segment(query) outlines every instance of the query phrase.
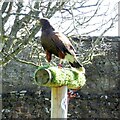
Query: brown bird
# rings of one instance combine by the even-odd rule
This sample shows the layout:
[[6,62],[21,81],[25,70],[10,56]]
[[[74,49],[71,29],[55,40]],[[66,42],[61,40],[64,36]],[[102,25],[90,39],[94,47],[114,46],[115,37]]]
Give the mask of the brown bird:
[[48,19],[47,18],[43,18],[41,19],[40,20],[40,21],[42,28],[41,40],[41,44],[46,52],[46,57],[48,61],[49,62],[50,62],[52,58],[52,54],[53,54],[61,59],[64,59],[68,61],[72,67],[77,68],[82,68],[82,66],[78,61],[76,57],[75,50],[73,46],[67,37],[63,34],[59,32],[56,32],[52,25],[50,23]]

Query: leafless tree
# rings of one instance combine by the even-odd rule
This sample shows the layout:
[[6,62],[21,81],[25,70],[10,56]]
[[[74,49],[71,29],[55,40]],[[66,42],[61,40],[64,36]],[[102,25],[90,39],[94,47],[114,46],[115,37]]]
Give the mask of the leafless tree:
[[[2,41],[2,46],[1,55],[2,59],[0,62],[1,65],[5,65],[11,61],[13,59],[18,62],[21,62],[26,64],[38,66],[42,64],[43,63],[41,62],[46,60],[41,58],[45,57],[45,56],[39,43],[40,39],[39,40],[40,32],[40,24],[36,21],[40,18],[45,17],[51,19],[51,21],[53,21],[55,27],[58,29],[62,30],[66,35],[70,36],[74,35],[78,36],[83,35],[90,35],[90,33],[94,32],[99,31],[100,35],[102,35],[107,31],[113,27],[114,27],[114,24],[117,20],[117,13],[113,15],[112,12],[116,11],[116,6],[115,9],[109,13],[109,5],[107,6],[106,7],[103,0],[96,0],[91,3],[91,1],[89,0],[75,0],[77,1],[69,0],[65,0],[61,2],[55,1],[42,0],[38,2],[32,0],[27,3],[17,1],[15,2],[1,2],[1,25],[0,23],[1,32],[0,36]],[[24,60],[19,56],[21,53],[26,51],[27,48],[31,52],[29,52]],[[94,44],[93,42],[93,48],[87,53],[91,53],[94,48],[99,42],[98,38]],[[98,21],[95,21],[97,17]],[[76,47],[79,47],[78,43]],[[108,17],[108,19],[105,18]],[[83,60],[85,59],[84,57]]]

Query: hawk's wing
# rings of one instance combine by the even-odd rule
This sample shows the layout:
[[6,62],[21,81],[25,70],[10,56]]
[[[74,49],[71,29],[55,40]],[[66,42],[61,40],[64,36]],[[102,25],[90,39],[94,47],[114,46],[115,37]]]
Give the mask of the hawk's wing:
[[68,38],[63,34],[59,32],[52,32],[52,34],[50,34],[51,39],[54,43],[54,44],[57,48],[58,49],[62,52],[62,53],[67,54],[67,53],[73,55],[74,57],[75,53],[75,50]]

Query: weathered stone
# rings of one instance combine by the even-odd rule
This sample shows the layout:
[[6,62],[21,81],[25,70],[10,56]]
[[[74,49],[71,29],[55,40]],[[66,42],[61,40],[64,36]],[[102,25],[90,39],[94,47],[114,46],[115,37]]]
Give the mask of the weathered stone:
[[[77,50],[79,57],[78,59],[82,62],[86,70],[86,85],[82,89],[78,91],[79,95],[77,98],[70,101],[68,117],[73,118],[119,118],[120,104],[119,106],[120,96],[120,70],[119,47],[120,37],[102,37],[95,43],[97,37],[79,37],[78,40],[81,39],[81,43],[79,44],[74,41],[72,41],[74,45]],[[34,82],[34,73],[37,67],[32,65],[20,63],[13,60],[3,67],[2,76],[3,81],[2,85],[3,89],[3,117],[8,119],[13,118],[21,118],[25,119],[27,114],[27,118],[39,118],[43,117],[48,119],[50,115],[50,89],[43,87],[38,87]],[[20,59],[21,58],[28,61],[34,61],[35,64],[38,59],[36,56],[32,58],[29,57],[30,49],[26,48],[23,52],[18,55]],[[45,55],[40,59],[43,65],[45,65]],[[54,56],[53,59],[54,67],[58,62],[58,58],[57,60]],[[64,63],[63,66],[68,67],[68,63]],[[15,110],[19,108],[20,111],[22,108],[22,113]],[[20,92],[22,91],[26,91],[26,93]],[[27,111],[25,110],[27,106]],[[20,103],[18,107],[18,103]],[[23,112],[23,108],[25,109]]]

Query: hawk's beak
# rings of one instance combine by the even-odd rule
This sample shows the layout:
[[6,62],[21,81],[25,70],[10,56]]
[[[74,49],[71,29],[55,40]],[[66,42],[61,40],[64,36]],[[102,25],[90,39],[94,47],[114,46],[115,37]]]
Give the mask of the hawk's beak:
[[36,20],[36,23],[39,24],[40,24],[40,20]]
[[36,24],[41,27],[42,27],[40,20],[36,20]]

